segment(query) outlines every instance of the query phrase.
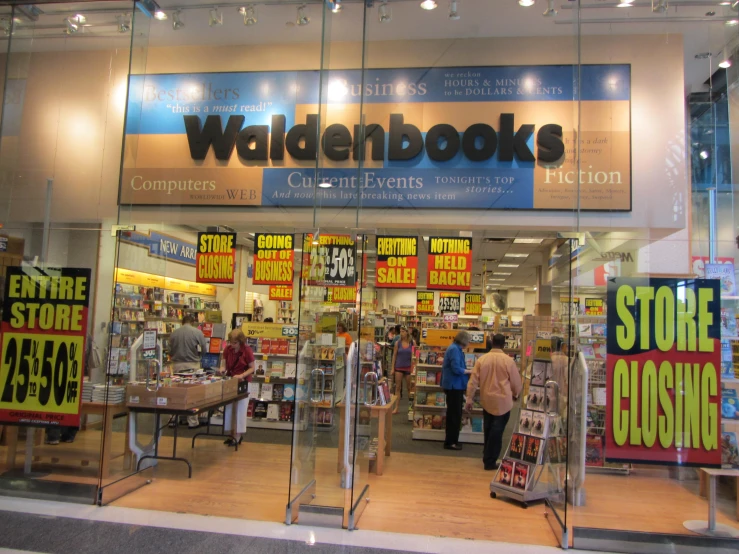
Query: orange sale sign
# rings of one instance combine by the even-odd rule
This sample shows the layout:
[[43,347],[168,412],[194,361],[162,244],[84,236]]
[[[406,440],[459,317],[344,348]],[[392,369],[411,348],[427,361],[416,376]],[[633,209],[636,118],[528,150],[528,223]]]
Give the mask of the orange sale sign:
[[418,278],[418,237],[378,236],[376,240],[377,257],[376,266],[376,288],[416,289]]

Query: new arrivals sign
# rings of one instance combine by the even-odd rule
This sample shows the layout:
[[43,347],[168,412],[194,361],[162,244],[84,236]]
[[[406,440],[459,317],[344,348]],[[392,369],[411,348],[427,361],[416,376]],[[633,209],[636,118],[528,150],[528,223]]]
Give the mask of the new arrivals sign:
[[[630,141],[630,65],[583,65],[579,90],[573,89],[573,66],[549,66],[424,68],[331,71],[327,102],[342,107],[340,121],[319,122],[317,111],[319,84],[318,71],[148,75],[131,77],[126,134],[140,144],[135,156],[126,156],[120,194],[120,204],[309,207],[320,201],[321,206],[379,208],[570,209],[577,205],[575,182],[580,182],[580,207],[585,210],[631,210]],[[575,100],[579,95],[589,120],[609,123],[580,133],[580,166],[575,160]],[[317,189],[315,161],[319,154],[331,164],[321,170],[321,180],[331,182],[333,188]],[[361,128],[362,106],[372,105],[371,118]],[[368,161],[360,171],[357,166],[361,160]]]
[[606,460],[721,467],[720,381],[720,302],[719,281],[711,280],[613,278],[608,282],[607,351]]

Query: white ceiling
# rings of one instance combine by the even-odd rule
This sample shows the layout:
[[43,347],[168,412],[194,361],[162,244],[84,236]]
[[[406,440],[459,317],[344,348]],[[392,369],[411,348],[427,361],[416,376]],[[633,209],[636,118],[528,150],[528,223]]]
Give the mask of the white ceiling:
[[[323,30],[330,41],[355,41],[362,36],[365,13],[364,2],[345,0],[343,11],[336,15],[326,12],[326,25],[322,25],[324,11],[321,2],[309,3],[305,11],[312,21],[306,26],[290,26],[285,23],[295,22],[298,3],[291,1],[273,1],[256,4],[257,25],[245,27],[236,2],[204,2],[200,0],[161,0],[160,4],[170,18],[162,22],[137,16],[134,25],[150,46],[231,45],[286,43],[320,43]],[[448,0],[438,0],[440,6],[434,11],[420,10],[418,0],[390,0],[392,20],[383,24],[378,21],[378,2],[367,10],[366,36],[369,41],[476,38],[493,37],[576,36],[576,27],[571,22],[573,18],[572,1],[554,0],[559,14],[554,18],[541,16],[548,3],[544,0],[538,0],[533,7],[523,8],[514,0],[458,0],[458,8],[461,18],[455,21],[448,19]],[[710,51],[716,55],[725,44],[737,37],[739,27],[730,27],[720,20],[737,14],[719,1],[671,0],[666,14],[654,14],[651,9],[651,0],[637,0],[632,8],[615,8],[616,1],[582,0],[582,33],[590,35],[661,34],[667,42],[682,34],[685,46],[686,90],[692,91],[702,90],[702,84],[711,73],[711,60],[695,60],[695,54]],[[131,38],[116,32],[116,16],[130,9],[130,2],[94,2],[90,3],[41,5],[45,13],[36,23],[21,22],[13,44],[14,50],[79,49],[98,48],[109,46],[124,47]],[[68,37],[62,33],[64,16],[76,13],[86,14],[89,26],[81,33]],[[208,10],[217,5],[223,15],[223,26],[209,27]],[[172,12],[177,8],[183,8],[184,30],[172,30]],[[705,21],[685,22],[685,18],[699,18]],[[586,23],[595,20],[611,20],[606,23]],[[716,12],[711,18],[704,15],[710,11]]]

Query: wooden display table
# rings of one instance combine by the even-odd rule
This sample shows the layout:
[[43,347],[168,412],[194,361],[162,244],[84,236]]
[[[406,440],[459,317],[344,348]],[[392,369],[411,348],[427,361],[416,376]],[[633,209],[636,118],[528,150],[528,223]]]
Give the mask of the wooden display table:
[[[390,456],[392,444],[392,411],[400,399],[396,395],[392,395],[389,403],[385,405],[365,406],[361,406],[360,409],[366,409],[370,410],[370,418],[378,418],[378,448],[377,455],[374,466],[374,473],[380,477],[383,473],[385,456]],[[344,427],[345,423],[343,413],[339,414],[339,445],[338,452],[337,471],[341,472],[343,464],[344,432]],[[336,407],[342,407],[342,403],[338,403]]]
[[[112,432],[113,420],[117,417],[128,417],[129,411],[125,403],[109,404],[102,402],[82,402],[80,412],[82,418],[93,414],[104,417],[104,435],[102,454],[100,461],[101,473],[103,478],[109,477],[112,459],[123,456],[125,461],[130,454],[128,435],[128,426],[126,422],[126,436],[124,452],[116,456],[112,456]],[[16,462],[18,435],[18,426],[7,426],[6,431],[7,443],[6,463],[8,468],[16,468]],[[58,455],[53,455],[52,459],[71,459],[80,460],[85,466],[90,460],[80,458],[81,452],[67,452],[60,444]],[[99,455],[97,449],[95,453]]]
[[[726,525],[716,523],[716,482],[717,478],[722,476],[733,477],[736,479],[737,487],[737,494],[739,491],[739,470],[735,469],[727,469],[699,468],[699,477],[700,481],[699,492],[700,496],[704,497],[708,494],[708,520],[692,520],[684,522],[684,527],[692,531],[705,536],[720,537],[731,537],[735,538],[739,537],[739,529]],[[739,494],[737,495],[737,519],[739,519]]]

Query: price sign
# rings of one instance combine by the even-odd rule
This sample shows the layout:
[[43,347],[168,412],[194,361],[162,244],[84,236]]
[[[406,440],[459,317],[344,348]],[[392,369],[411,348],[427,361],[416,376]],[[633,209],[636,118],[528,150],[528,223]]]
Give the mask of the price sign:
[[287,337],[297,337],[298,335],[298,327],[296,326],[283,326],[282,329],[282,336]]
[[57,268],[42,270],[38,268],[8,267],[7,272],[1,327],[2,345],[0,356],[0,421],[38,426],[79,426],[79,416],[89,301],[90,269]]
[[304,252],[309,252],[308,256],[304,255],[304,277],[310,285],[325,286],[345,286],[353,287],[356,283],[356,244],[350,235],[321,235],[314,242],[312,235],[307,235],[304,245]]
[[450,293],[442,292],[440,293],[439,308],[439,312],[446,313],[450,312],[458,315],[460,311],[461,304],[460,295],[459,293]]
[[443,320],[448,323],[454,323],[458,322],[459,317],[458,314],[454,313],[445,313],[443,316]]
[[154,329],[150,330],[144,330],[143,337],[143,341],[142,354],[144,359],[155,359],[156,357],[157,331]]

